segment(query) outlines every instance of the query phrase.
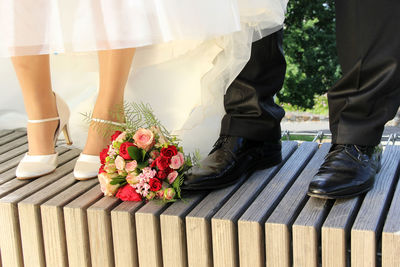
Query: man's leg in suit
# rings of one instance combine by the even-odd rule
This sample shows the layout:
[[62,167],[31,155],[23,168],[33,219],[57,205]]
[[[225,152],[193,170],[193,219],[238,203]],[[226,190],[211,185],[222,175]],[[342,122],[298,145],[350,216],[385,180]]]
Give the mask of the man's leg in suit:
[[280,122],[284,115],[284,110],[274,103],[273,97],[282,87],[286,69],[286,63],[282,48],[282,30],[281,30],[253,43],[250,60],[238,76],[229,87],[224,99],[226,114],[222,120],[220,136],[209,155],[201,163],[199,167],[192,168],[187,174],[186,180],[183,188],[190,189],[212,189],[227,186],[233,183],[245,173],[258,168],[263,168],[281,163]]
[[400,21],[397,16],[400,12],[400,2],[389,0],[376,1],[370,0],[336,0],[337,40],[338,54],[343,73],[343,77],[329,90],[328,95],[330,114],[330,126],[332,134],[332,147],[331,152],[319,172],[310,184],[309,194],[318,197],[332,198],[349,197],[368,191],[373,185],[375,173],[379,169],[380,151],[376,147],[380,142],[385,123],[395,116],[400,103],[400,35],[394,34],[400,30]]

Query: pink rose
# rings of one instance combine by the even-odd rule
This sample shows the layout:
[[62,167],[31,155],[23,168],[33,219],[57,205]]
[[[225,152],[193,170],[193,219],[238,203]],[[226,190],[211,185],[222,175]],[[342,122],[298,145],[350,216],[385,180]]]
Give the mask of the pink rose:
[[130,184],[136,184],[140,182],[140,178],[132,173],[129,173],[126,178],[126,181]]
[[175,199],[174,198],[176,194],[175,190],[172,188],[168,188],[164,190],[164,199],[169,200]]
[[118,135],[118,137],[114,140],[121,143],[124,142],[124,141],[126,137],[126,132],[122,132],[122,133]]
[[126,163],[125,168],[126,171],[128,172],[132,172],[136,170],[137,166],[137,162],[138,161],[134,160],[133,161]]
[[170,168],[174,169],[178,169],[183,165],[185,161],[184,162],[184,157],[182,153],[178,152],[179,153],[171,158]]
[[117,171],[116,166],[114,163],[106,163],[104,167],[104,170],[108,173],[115,173]]
[[117,191],[119,187],[119,185],[112,185],[109,183],[113,180],[111,179],[118,176],[118,174],[114,174],[104,173],[105,172],[98,174],[98,178],[100,185],[101,191],[103,192],[105,196],[114,196]]
[[132,137],[134,138],[136,146],[143,149],[147,151],[153,147],[154,143],[154,135],[152,131],[147,129],[141,128],[135,133],[136,134]]
[[124,170],[125,166],[125,162],[124,158],[120,157],[122,156],[117,156],[115,160],[115,165],[118,170]]
[[172,184],[174,182],[178,175],[178,172],[176,171],[172,171],[174,172],[169,173],[167,177],[169,183]]

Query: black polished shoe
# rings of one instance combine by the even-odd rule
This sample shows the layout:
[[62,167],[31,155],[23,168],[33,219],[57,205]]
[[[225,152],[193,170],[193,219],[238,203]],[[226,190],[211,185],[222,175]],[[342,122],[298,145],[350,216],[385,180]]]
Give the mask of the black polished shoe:
[[196,166],[187,171],[185,180],[182,189],[185,190],[207,190],[225,187],[233,184],[244,175],[258,169],[264,169],[278,164],[282,161],[281,148],[281,142],[269,143],[249,140],[241,137],[225,136],[220,136],[209,155]]
[[348,198],[353,197],[368,191],[373,187],[376,173],[379,171],[381,164],[380,162],[382,153],[381,147],[368,146],[348,145],[333,144],[318,172],[309,184],[308,195],[315,197],[327,199],[331,199]]

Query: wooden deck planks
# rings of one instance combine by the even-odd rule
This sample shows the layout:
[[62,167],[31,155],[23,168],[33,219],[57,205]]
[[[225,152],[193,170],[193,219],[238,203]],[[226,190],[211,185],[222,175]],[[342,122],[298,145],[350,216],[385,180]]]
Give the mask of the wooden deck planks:
[[[11,152],[12,154],[12,150],[18,148],[26,148],[26,152],[27,150],[28,144],[27,136],[25,135],[23,136],[18,138],[14,140],[0,146],[0,154],[4,154],[6,153],[8,157]],[[1,155],[1,157],[5,156],[6,155]]]
[[184,200],[171,204],[160,216],[161,238],[163,261],[163,267],[184,267],[188,266],[185,226],[185,217],[193,208],[197,204],[202,200],[206,193],[195,193]]
[[7,150],[7,153],[0,155],[0,163],[2,163],[8,160],[10,160],[20,155],[24,155],[27,151],[28,153],[28,144],[23,144],[23,145],[13,148],[15,149]]
[[243,183],[244,179],[242,179],[235,184],[219,190],[213,191],[206,196],[185,218],[186,224],[186,236],[187,242],[188,264],[189,266],[204,267],[209,267],[213,266],[213,260],[211,236],[211,218],[226,202],[239,187]]
[[139,266],[138,259],[137,245],[135,216],[135,212],[143,206],[143,202],[123,202],[118,206],[111,211],[112,232],[114,249],[114,258],[116,267],[123,267],[127,266],[134,267]]
[[15,130],[2,129],[4,130],[0,130],[0,138],[9,134],[13,133]]
[[397,175],[397,187],[388,212],[382,234],[382,267],[395,266],[400,266],[400,211],[400,184],[399,169]]
[[5,135],[0,138],[0,146],[2,146],[14,141],[14,140],[27,135],[26,130],[18,129],[9,134]]
[[160,215],[170,204],[163,204],[152,202],[146,204],[135,213],[136,229],[138,252],[139,266],[163,267],[162,256],[161,240],[160,221]]
[[113,241],[112,236],[111,220],[111,216],[110,211],[120,203],[119,199],[112,197],[104,197],[87,209],[87,214],[89,235],[89,239],[91,255],[91,262],[93,267],[114,267]]
[[99,186],[96,186],[91,189],[68,204],[64,208],[64,213],[65,231],[67,244],[68,262],[70,267],[91,267],[91,260],[89,240],[87,216],[87,208],[89,207],[103,197],[103,193],[101,191]]
[[[212,237],[214,266],[239,266],[239,252],[237,222],[240,217],[245,211],[263,188],[270,182],[283,164],[288,164],[292,156],[298,152],[297,147],[299,145],[295,142],[285,142],[282,151],[283,160],[282,164],[268,169],[256,172],[249,178],[245,182],[213,217],[211,221],[212,223]],[[309,145],[305,143],[300,153],[304,153],[303,148]],[[316,144],[314,144],[314,148],[316,149]]]
[[83,194],[97,184],[97,179],[92,179],[87,181],[80,181],[59,193],[55,196],[44,203],[40,205],[41,211],[41,216],[46,264],[46,266],[68,267],[67,247],[66,245],[65,228],[63,207],[68,203]]
[[387,146],[383,155],[382,166],[381,170],[376,177],[374,186],[366,195],[351,230],[351,267],[368,267],[376,266],[377,261],[376,257],[377,253],[377,245],[383,225],[383,221],[394,190],[394,185],[398,177],[398,170],[400,162],[400,146]]
[[248,214],[247,217],[243,216],[243,219],[250,222],[265,222],[265,251],[266,259],[265,259],[267,266],[280,267],[287,267],[292,266],[292,248],[291,243],[292,225],[298,215],[308,199],[307,192],[309,183],[318,170],[330,148],[330,144],[323,144],[316,152],[312,158],[274,210],[270,209],[264,209],[263,212],[256,212],[261,206],[262,201],[260,201],[259,207],[255,206],[254,208],[254,212]]
[[292,227],[293,266],[300,266],[315,267],[319,266],[320,258],[319,250],[320,238],[320,229],[329,211],[333,201],[322,199],[314,198],[310,198],[298,216]]
[[[71,163],[67,163],[60,166],[53,173],[43,176],[32,181],[27,180],[23,181],[15,179],[8,182],[0,186],[0,196],[2,197],[0,200],[0,232],[4,238],[1,239],[0,243],[2,254],[3,266],[23,266],[22,251],[20,235],[18,212],[17,206],[18,202],[40,190],[49,184],[54,182],[71,171]],[[79,150],[71,150],[61,155],[59,160],[60,164],[68,162],[79,155]]]
[[336,200],[325,221],[322,227],[321,232],[322,260],[323,265],[329,267],[345,267],[350,265],[349,243],[350,237],[350,230],[362,201],[362,197],[360,196],[355,198]]

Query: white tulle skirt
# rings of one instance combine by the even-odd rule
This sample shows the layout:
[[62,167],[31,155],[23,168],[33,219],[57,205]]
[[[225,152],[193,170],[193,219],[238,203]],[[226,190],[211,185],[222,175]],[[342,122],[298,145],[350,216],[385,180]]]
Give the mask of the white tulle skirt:
[[191,152],[198,148],[203,155],[207,152],[219,134],[220,121],[224,113],[223,102],[223,94],[228,86],[243,68],[249,58],[251,43],[282,28],[287,0],[98,0],[0,0],[0,58],[0,91],[3,96],[0,100],[0,128],[24,127],[26,123],[26,115],[23,108],[22,98],[17,81],[8,57],[26,55],[51,54],[52,80],[54,90],[66,100],[72,111],[71,121],[72,137],[76,147],[82,147],[86,141],[87,127],[81,114],[91,110],[96,99],[98,82],[97,50],[138,47],[125,93],[126,101],[148,102],[153,108],[156,114],[166,126],[181,137],[186,151]]

